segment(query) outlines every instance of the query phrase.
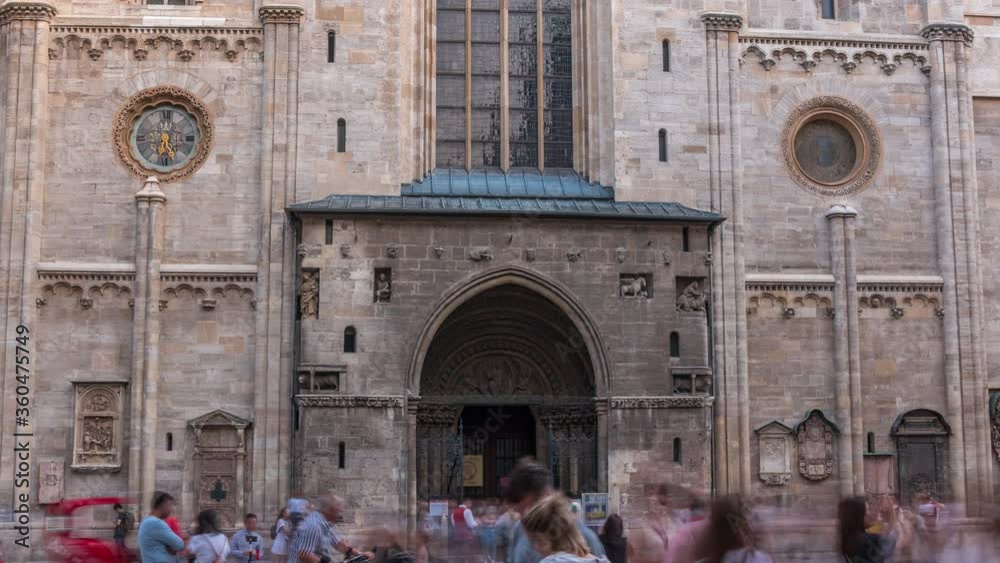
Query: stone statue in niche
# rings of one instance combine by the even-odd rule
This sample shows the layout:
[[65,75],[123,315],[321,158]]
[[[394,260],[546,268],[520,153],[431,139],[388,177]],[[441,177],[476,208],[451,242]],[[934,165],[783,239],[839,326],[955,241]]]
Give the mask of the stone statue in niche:
[[375,293],[375,302],[379,303],[384,302],[390,302],[392,292],[391,287],[391,279],[388,273],[382,271],[377,274]]
[[833,471],[833,454],[834,428],[818,410],[813,410],[798,427],[796,431],[798,444],[799,472],[805,478],[812,481],[821,481],[831,476]]
[[685,288],[682,293],[678,296],[677,303],[677,310],[681,312],[704,312],[706,308],[707,297],[701,289],[698,281],[691,281]]
[[314,319],[318,319],[319,281],[319,272],[315,270],[303,270],[303,276],[300,291],[300,311],[302,320]]
[[620,297],[629,297],[648,298],[648,294],[646,277],[641,275],[627,277],[623,275],[620,279]]

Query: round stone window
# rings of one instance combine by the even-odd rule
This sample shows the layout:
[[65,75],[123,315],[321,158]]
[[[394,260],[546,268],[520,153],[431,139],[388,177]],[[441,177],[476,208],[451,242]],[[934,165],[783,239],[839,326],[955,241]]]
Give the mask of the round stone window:
[[859,106],[845,99],[836,97],[823,97],[812,99],[796,108],[790,116],[785,126],[783,136],[783,149],[786,163],[793,178],[803,187],[819,194],[837,196],[855,192],[865,187],[876,174],[881,158],[881,148],[876,124]]

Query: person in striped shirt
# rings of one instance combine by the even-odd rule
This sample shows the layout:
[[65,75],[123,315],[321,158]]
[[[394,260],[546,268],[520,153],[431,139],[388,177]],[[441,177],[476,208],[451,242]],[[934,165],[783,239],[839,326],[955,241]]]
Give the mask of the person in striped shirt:
[[288,563],[331,563],[334,549],[348,557],[364,555],[369,559],[374,559],[374,554],[357,550],[339,537],[333,525],[340,518],[343,508],[343,503],[338,497],[332,494],[328,494],[318,499],[315,510],[309,513],[301,523],[296,527],[289,550]]

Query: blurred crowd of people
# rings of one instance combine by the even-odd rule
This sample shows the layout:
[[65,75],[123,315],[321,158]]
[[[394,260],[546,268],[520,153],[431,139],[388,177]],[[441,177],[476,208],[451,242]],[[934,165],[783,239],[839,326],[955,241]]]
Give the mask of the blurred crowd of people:
[[[837,563],[1000,563],[1000,515],[987,525],[958,530],[947,506],[926,494],[911,507],[900,507],[891,496],[840,499],[834,519],[818,510],[792,512],[734,496],[717,497],[709,503],[701,493],[680,487],[659,486],[650,494],[641,516],[628,523],[618,514],[609,514],[601,527],[587,527],[580,503],[551,489],[548,469],[532,460],[522,460],[507,479],[503,500],[458,501],[437,522],[406,533],[380,528],[355,534],[357,548],[336,530],[344,509],[342,500],[330,493],[311,502],[293,497],[271,524],[267,540],[257,530],[257,515],[245,514],[242,528],[229,538],[220,531],[218,514],[211,510],[202,511],[185,531],[172,515],[175,500],[167,493],[156,493],[149,515],[139,525],[138,540],[142,561],[152,563],[196,562],[201,563],[272,561],[280,563],[331,563],[338,561],[389,563],[766,563],[788,561],[829,561]],[[119,505],[115,507],[116,541],[119,527],[129,525]],[[831,525],[809,528],[811,523],[827,520]],[[800,537],[800,546],[790,549],[792,536]]]

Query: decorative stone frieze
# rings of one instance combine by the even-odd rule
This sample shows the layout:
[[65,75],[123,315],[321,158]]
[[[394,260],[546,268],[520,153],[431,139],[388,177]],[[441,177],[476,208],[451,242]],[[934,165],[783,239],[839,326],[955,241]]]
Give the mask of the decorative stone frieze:
[[945,22],[934,22],[928,24],[921,30],[920,35],[929,41],[956,41],[961,42],[968,46],[972,45],[975,35],[974,30],[969,26],[961,23]]
[[263,47],[263,29],[259,27],[231,28],[199,27],[180,27],[53,25],[51,29],[50,60],[68,59],[73,52],[85,52],[95,61],[105,53],[119,48],[131,53],[135,60],[144,61],[152,53],[156,57],[189,61],[198,53],[203,53],[207,56],[221,56],[231,63],[240,60],[240,55],[249,51],[248,60],[258,61]]
[[749,57],[756,57],[762,67],[769,72],[779,61],[790,60],[796,63],[808,74],[824,61],[835,63],[848,75],[867,62],[877,64],[886,76],[890,76],[905,63],[922,70],[928,64],[927,43],[918,40],[876,41],[838,37],[793,37],[765,34],[740,36],[741,51],[739,61],[741,67]]
[[353,407],[376,408],[402,408],[404,404],[404,398],[400,396],[347,396],[325,395],[297,395],[294,399],[297,405],[304,407],[331,408],[346,408]]
[[58,12],[55,7],[45,2],[14,2],[7,3],[0,8],[0,25],[16,20],[30,20],[51,22]]
[[122,446],[122,420],[124,403],[123,394],[124,383],[74,383],[75,393],[74,443],[72,468],[76,471],[119,471],[122,464],[121,454]]
[[682,408],[701,408],[710,407],[714,401],[714,397],[706,396],[663,396],[659,397],[616,397],[610,399],[610,408],[621,409],[659,409]]
[[263,24],[299,24],[304,14],[304,8],[292,5],[273,5],[271,6],[264,6],[260,8],[259,13],[260,18]]
[[734,13],[720,13],[710,12],[701,15],[701,20],[705,27],[706,31],[739,32],[743,24],[743,17]]

